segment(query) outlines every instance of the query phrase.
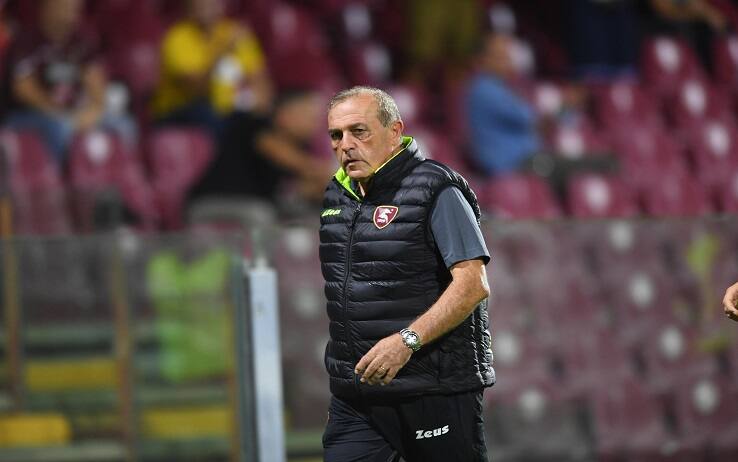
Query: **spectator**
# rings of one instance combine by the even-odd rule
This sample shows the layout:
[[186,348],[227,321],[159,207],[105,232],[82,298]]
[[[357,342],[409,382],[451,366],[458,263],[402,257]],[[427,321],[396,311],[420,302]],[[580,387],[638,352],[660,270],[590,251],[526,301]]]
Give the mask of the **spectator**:
[[511,37],[498,34],[489,34],[484,42],[480,57],[481,72],[472,80],[468,90],[466,104],[473,144],[473,155],[477,165],[488,175],[503,174],[520,169],[528,158],[535,154],[540,145],[536,126],[537,120],[532,108],[513,90],[510,82],[513,77],[514,71],[510,55]]
[[106,113],[105,102],[107,79],[97,50],[95,37],[79,27],[85,0],[43,0],[40,4],[37,28],[21,31],[11,47],[9,63],[10,109],[6,122],[10,128],[35,130],[43,137],[57,161],[62,162],[74,133],[98,127],[113,130],[127,142],[132,144],[136,142],[137,130],[135,123],[125,114]]
[[251,31],[243,25],[225,17],[223,0],[189,0],[187,6],[187,17],[176,23],[167,32],[162,44],[162,78],[154,97],[153,106],[154,117],[163,123],[205,126],[217,135],[222,127],[223,117],[235,109],[265,113],[271,104],[271,86],[267,76],[264,57],[260,45]]
[[598,80],[622,77],[634,77],[636,73],[636,63],[638,52],[638,19],[632,0],[569,0],[564,8],[568,13],[568,47],[576,75],[581,78]]
[[307,90],[291,90],[281,94],[275,103],[275,108],[271,117],[265,117],[254,113],[236,112],[226,122],[217,156],[202,179],[190,192],[190,199],[197,199],[196,208],[200,208],[202,203],[222,208],[227,204],[233,204],[239,208],[245,201],[270,205],[261,209],[273,209],[278,202],[281,180],[288,178],[296,179],[302,198],[311,201],[319,200],[334,169],[332,166],[320,163],[309,154],[308,147],[319,129],[321,108],[316,94]]
[[644,7],[645,26],[650,34],[663,34],[678,35],[687,40],[696,51],[699,58],[706,69],[711,69],[711,47],[715,35],[725,32],[729,25],[728,20],[721,10],[717,8],[708,0],[652,0],[643,3]]

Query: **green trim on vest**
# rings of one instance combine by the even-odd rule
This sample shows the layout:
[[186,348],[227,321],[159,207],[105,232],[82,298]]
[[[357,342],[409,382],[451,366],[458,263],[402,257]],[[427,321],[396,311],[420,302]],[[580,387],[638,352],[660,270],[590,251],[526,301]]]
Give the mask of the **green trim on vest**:
[[[352,195],[357,200],[361,202],[362,200],[353,190],[351,187],[351,178],[347,174],[342,167],[339,167],[334,176],[340,185]],[[402,136],[402,149],[392,156],[375,170],[374,174],[375,174],[388,163],[393,159],[406,150],[406,149],[414,139],[410,136]]]

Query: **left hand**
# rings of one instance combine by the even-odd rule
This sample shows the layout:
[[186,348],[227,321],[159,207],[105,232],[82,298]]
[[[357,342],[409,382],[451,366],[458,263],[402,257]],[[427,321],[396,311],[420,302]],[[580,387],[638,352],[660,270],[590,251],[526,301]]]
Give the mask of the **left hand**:
[[374,385],[378,383],[383,386],[390,383],[399,371],[408,361],[412,354],[412,350],[407,347],[403,342],[401,337],[398,332],[381,340],[364,355],[357,364],[355,368],[355,373],[361,376],[361,382],[368,382],[369,385]]

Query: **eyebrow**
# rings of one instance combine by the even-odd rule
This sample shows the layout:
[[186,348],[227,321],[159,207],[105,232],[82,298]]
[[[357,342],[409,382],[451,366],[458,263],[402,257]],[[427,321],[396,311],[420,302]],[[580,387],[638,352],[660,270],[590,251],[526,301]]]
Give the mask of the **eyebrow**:
[[[346,128],[349,130],[353,130],[358,128],[367,129],[368,125],[364,123],[355,123],[350,125]],[[343,130],[340,128],[329,128],[328,132],[331,133],[340,132]]]

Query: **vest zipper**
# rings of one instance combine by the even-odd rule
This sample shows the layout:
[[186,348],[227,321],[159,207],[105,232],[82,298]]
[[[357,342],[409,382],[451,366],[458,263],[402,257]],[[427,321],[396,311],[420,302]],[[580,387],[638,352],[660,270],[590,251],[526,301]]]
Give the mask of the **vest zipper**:
[[[346,338],[350,353],[352,358],[355,357],[355,353],[353,341],[349,326],[348,307],[348,283],[351,271],[352,255],[352,248],[355,226],[360,213],[362,203],[358,202],[354,210],[351,225],[349,229],[349,236],[346,254],[346,268],[343,287],[343,301],[344,327],[346,331]],[[354,385],[357,390],[359,390],[358,376],[354,375]]]

